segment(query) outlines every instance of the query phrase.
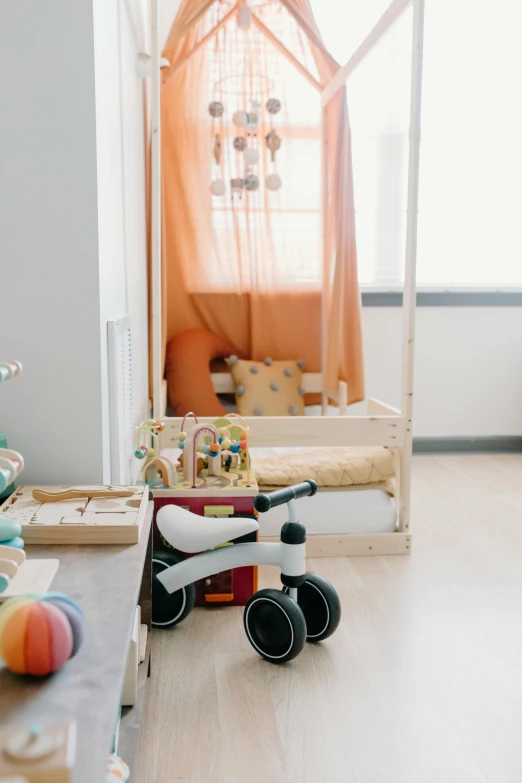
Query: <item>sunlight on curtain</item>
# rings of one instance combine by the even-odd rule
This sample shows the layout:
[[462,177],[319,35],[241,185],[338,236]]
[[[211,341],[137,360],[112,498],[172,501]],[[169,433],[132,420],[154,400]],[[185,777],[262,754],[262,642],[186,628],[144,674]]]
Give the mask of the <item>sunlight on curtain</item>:
[[[423,83],[417,278],[419,286],[448,287],[497,287],[522,286],[522,233],[519,228],[522,205],[522,115],[520,93],[522,62],[519,34],[522,12],[517,0],[499,0],[494,5],[468,0],[426,0]],[[387,287],[402,283],[403,269],[408,140],[409,64],[411,53],[411,30],[403,16],[348,80],[348,96],[353,142],[359,281],[364,285]],[[337,0],[311,0],[326,45],[343,65],[389,4],[388,0],[346,1],[340,12]]]

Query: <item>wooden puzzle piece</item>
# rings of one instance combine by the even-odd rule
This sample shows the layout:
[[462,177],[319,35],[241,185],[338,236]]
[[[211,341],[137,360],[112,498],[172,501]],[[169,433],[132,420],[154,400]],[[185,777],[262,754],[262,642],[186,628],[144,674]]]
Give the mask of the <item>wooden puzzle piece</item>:
[[18,500],[18,502],[14,502],[4,505],[0,514],[0,518],[6,518],[15,520],[22,524],[28,524],[32,522],[37,511],[42,505],[31,500],[31,501]]
[[77,499],[75,500],[63,501],[41,504],[35,514],[35,521],[55,524],[61,518],[65,516],[74,517],[80,517],[86,509],[87,503],[86,499]]
[[[113,513],[117,512],[126,513],[138,508],[142,498],[142,493],[140,494],[135,494],[130,497],[114,498],[93,498],[89,500],[84,511],[95,513]],[[137,500],[138,505],[135,504]]]

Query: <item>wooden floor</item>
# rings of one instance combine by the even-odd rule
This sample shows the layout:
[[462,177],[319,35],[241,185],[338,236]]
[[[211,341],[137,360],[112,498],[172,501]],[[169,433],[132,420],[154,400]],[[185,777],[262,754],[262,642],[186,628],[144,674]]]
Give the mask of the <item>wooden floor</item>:
[[[344,614],[338,632],[324,644],[308,646],[294,662],[278,668],[258,658],[243,636],[242,609],[197,610],[175,630],[155,632],[153,644],[153,675],[146,708],[140,770],[131,780],[136,783],[170,783],[174,781],[237,783],[515,783],[522,781],[522,455],[476,455],[468,456],[421,456],[414,459],[413,510],[413,551],[411,556],[322,559],[309,562],[309,569],[325,575],[337,586]],[[262,572],[262,585],[277,585],[277,576],[267,569]]]

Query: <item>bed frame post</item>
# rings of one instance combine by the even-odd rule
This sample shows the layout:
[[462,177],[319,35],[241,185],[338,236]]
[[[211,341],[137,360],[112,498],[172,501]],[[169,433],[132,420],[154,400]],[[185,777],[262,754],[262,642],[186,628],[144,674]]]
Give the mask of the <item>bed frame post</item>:
[[403,327],[401,413],[406,416],[406,434],[404,444],[400,449],[399,462],[399,532],[409,532],[410,520],[412,451],[412,427],[415,319],[416,297],[416,269],[420,136],[423,43],[424,0],[413,0],[413,31],[410,120],[406,243],[405,280],[403,299]]
[[152,392],[153,416],[158,418],[164,415],[162,408],[163,352],[162,295],[161,215],[161,139],[160,100],[161,80],[158,20],[158,0],[151,0],[151,53],[152,67],[151,90],[151,286],[152,374]]
[[328,398],[326,390],[326,375],[328,356],[328,305],[329,293],[327,284],[329,279],[329,238],[327,234],[328,188],[328,170],[327,107],[322,105],[321,110],[321,220],[322,246],[322,282],[321,305],[321,342],[320,346],[321,354],[322,396],[322,415],[328,415]]

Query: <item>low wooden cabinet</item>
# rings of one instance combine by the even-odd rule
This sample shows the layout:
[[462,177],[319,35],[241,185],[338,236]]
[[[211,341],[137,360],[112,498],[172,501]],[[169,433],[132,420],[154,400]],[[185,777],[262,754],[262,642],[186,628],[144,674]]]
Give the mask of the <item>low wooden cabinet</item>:
[[[85,612],[86,622],[85,640],[78,654],[57,673],[42,679],[14,675],[0,665],[0,726],[76,722],[77,743],[73,777],[73,783],[103,783],[108,757],[111,752],[120,714],[120,702],[130,640],[133,632],[137,604],[141,606],[141,622],[150,626],[152,551],[151,529],[153,505],[150,501],[139,542],[133,545],[61,546],[27,546],[28,557],[59,558],[60,566],[51,590],[66,593],[79,602]],[[118,751],[132,770],[136,768],[143,705],[150,664],[150,632],[144,659],[138,669],[138,698],[134,707],[123,709],[119,731]]]

